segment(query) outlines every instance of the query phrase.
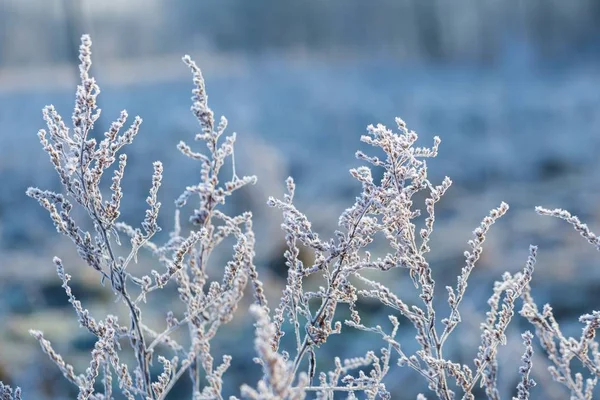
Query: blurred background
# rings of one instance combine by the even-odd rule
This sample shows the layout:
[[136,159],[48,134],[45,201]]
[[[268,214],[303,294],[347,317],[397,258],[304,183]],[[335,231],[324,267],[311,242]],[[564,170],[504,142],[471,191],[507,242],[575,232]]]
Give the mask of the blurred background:
[[[455,183],[440,204],[430,259],[439,288],[456,282],[472,232],[489,210],[505,200],[512,207],[507,216],[494,225],[485,243],[483,256],[472,276],[463,309],[465,320],[452,344],[453,361],[473,362],[492,284],[504,271],[517,272],[525,264],[529,243],[541,246],[532,289],[539,304],[551,303],[566,334],[580,335],[579,315],[600,308],[600,255],[565,223],[535,214],[534,205],[566,208],[600,231],[600,157],[600,2],[596,0],[465,0],[283,1],[203,0],[0,0],[0,381],[23,386],[25,399],[72,399],[75,393],[26,331],[31,328],[43,330],[59,352],[82,373],[87,366],[94,338],[79,328],[50,260],[60,255],[73,279],[73,291],[96,318],[120,311],[108,288],[100,286],[98,276],[81,264],[71,243],[57,234],[46,212],[23,193],[29,185],[60,191],[59,181],[35,134],[44,126],[40,109],[53,103],[66,121],[70,119],[78,77],[78,47],[81,34],[90,33],[93,41],[93,72],[102,90],[98,102],[103,111],[95,132],[101,136],[123,108],[145,120],[136,141],[126,149],[129,159],[124,182],[123,219],[134,226],[142,221],[154,160],[162,160],[165,166],[160,223],[166,236],[173,223],[174,200],[186,186],[197,183],[199,167],[175,150],[180,139],[191,142],[199,128],[189,110],[192,80],[180,56],[190,54],[204,72],[211,109],[229,119],[230,132],[237,131],[236,160],[238,173],[258,175],[259,184],[232,197],[228,211],[253,210],[257,235],[257,265],[275,305],[286,279],[280,213],[265,206],[268,195],[282,196],[289,174],[297,180],[296,203],[322,235],[331,237],[340,213],[351,204],[361,188],[346,171],[359,164],[353,153],[359,148],[370,152],[358,140],[368,124],[382,123],[394,128],[394,116],[402,117],[420,136],[419,146],[431,146],[435,134],[442,138],[439,156],[429,162],[429,175],[435,185],[447,174]],[[246,302],[240,308],[240,317],[225,329],[213,346],[215,358],[231,353],[235,360],[226,378],[227,394],[237,394],[240,382],[255,383],[259,375],[250,345],[239,338],[253,335]],[[504,397],[513,396],[522,348],[519,333],[530,328],[518,315],[509,329],[509,344],[500,351],[500,386]],[[354,357],[383,345],[378,337],[349,331],[321,348],[318,365],[328,368],[331,356]],[[551,380],[541,348],[536,347],[533,378],[539,383],[533,398],[564,399],[569,393]],[[387,384],[396,399],[412,399],[427,387],[412,370],[395,368]],[[418,300],[411,282],[401,270],[384,278],[402,298]],[[160,330],[167,308],[164,301],[144,310],[144,317]],[[376,304],[365,304],[361,314],[373,325],[390,313]],[[413,328],[404,323],[400,339],[407,349],[415,349]],[[226,248],[212,267],[217,272],[231,250]],[[144,258],[139,271],[157,268],[150,258]],[[446,293],[442,289],[437,296],[443,315]],[[173,287],[157,296],[174,299]],[[186,393],[184,380],[173,398]],[[308,263],[312,254],[301,254]]]

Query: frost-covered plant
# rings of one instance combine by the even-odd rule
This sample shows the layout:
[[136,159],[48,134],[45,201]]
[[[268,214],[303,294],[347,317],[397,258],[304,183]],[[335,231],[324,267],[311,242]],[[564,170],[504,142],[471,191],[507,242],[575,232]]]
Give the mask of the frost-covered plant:
[[[594,332],[600,324],[599,312],[580,317],[585,326],[580,340],[563,337],[548,305],[540,313],[531,296],[530,284],[538,250],[534,245],[522,271],[515,274],[506,273],[494,285],[485,321],[481,325],[481,343],[471,364],[449,360],[446,344],[461,320],[460,306],[465,296],[468,279],[482,253],[483,244],[490,227],[509,210],[506,202],[491,211],[476,229],[455,287],[446,287],[449,314],[439,316],[434,307],[435,280],[427,256],[435,219],[435,207],[452,183],[447,177],[437,186],[428,180],[426,159],[437,156],[440,139],[436,137],[431,148],[414,147],[418,136],[397,118],[397,133],[381,125],[370,126],[362,141],[384,151],[384,158],[357,152],[356,158],[384,171],[377,181],[368,165],[349,170],[363,187],[354,204],[342,213],[334,239],[320,239],[306,216],[293,205],[295,183],[288,177],[286,194],[280,199],[270,198],[267,204],[282,210],[286,244],[287,283],[276,309],[270,311],[254,262],[254,237],[251,212],[229,217],[220,208],[234,191],[257,180],[252,176],[237,177],[234,164],[231,180],[220,182],[222,166],[233,157],[235,134],[222,138],[228,122],[223,116],[217,124],[208,103],[202,73],[189,57],[183,57],[193,74],[194,85],[192,110],[203,131],[195,139],[206,144],[208,152],[200,153],[181,141],[178,147],[183,154],[200,162],[200,183],[187,187],[175,202],[179,208],[195,199],[197,205],[189,219],[196,229],[184,234],[179,222],[180,210],[176,211],[174,228],[164,245],[151,241],[159,230],[157,193],[162,181],[162,164],[155,161],[145,218],[140,229],[120,221],[121,184],[128,157],[119,150],[134,139],[142,123],[139,117],[121,134],[128,115],[124,110],[99,143],[89,135],[100,114],[95,102],[100,89],[89,73],[91,40],[84,35],[80,49],[80,78],[70,130],[52,105],[43,110],[48,129],[38,134],[63,184],[63,194],[31,188],[26,192],[48,210],[57,230],[75,242],[79,256],[107,282],[128,311],[129,320],[124,324],[111,314],[98,321],[73,295],[63,261],[56,257],[53,262],[81,325],[97,338],[87,371],[78,374],[53,348],[40,331],[30,331],[65,377],[79,389],[79,399],[111,399],[118,393],[128,399],[164,400],[178,380],[187,373],[191,382],[191,399],[223,399],[224,375],[232,360],[228,355],[216,363],[211,354],[211,342],[221,327],[232,319],[248,283],[253,289],[254,303],[249,310],[256,320],[254,345],[263,377],[255,384],[242,385],[240,396],[253,399],[351,398],[392,398],[385,381],[393,367],[407,366],[421,375],[434,395],[441,399],[474,399],[474,390],[481,385],[489,399],[499,399],[497,351],[506,341],[506,329],[513,316],[517,301],[523,299],[521,314],[531,322],[552,363],[551,375],[569,388],[573,399],[590,399],[600,370],[600,354]],[[317,362],[318,348],[344,329],[356,329],[381,340],[382,348],[368,351],[364,356],[345,360],[333,359],[334,370],[322,371]],[[168,310],[163,332],[155,332],[143,322],[142,308],[148,295],[173,281],[186,311],[180,316]],[[374,270],[384,277],[393,269],[404,270],[419,294],[420,304],[409,304],[369,272]],[[525,348],[515,399],[528,399],[535,382],[531,379],[533,335],[526,331],[522,336]],[[228,236],[235,239],[232,259],[224,267],[219,281],[206,274],[211,254]],[[389,327],[367,325],[361,318],[361,300],[377,301],[390,309]],[[135,276],[127,269],[141,249],[149,251],[165,267],[163,272],[152,270],[149,275]],[[580,221],[565,211],[541,209],[537,212],[566,219],[590,242],[600,248],[600,240]],[[410,355],[400,343],[397,335],[401,318],[413,324],[419,349]],[[75,203],[84,210],[93,224],[93,231],[84,230],[70,214]],[[366,249],[377,238],[384,238],[392,251],[377,258]],[[116,161],[108,200],[101,190],[102,176]],[[584,383],[582,373],[572,374],[569,363],[576,357],[593,375]],[[421,211],[412,205],[415,194],[426,193],[423,226],[417,227]],[[118,256],[119,232],[130,237],[131,248],[127,256]],[[0,384],[0,399],[21,399],[21,391]],[[323,283],[317,291],[305,290],[305,280],[312,275],[322,276]],[[314,251],[313,265],[306,265],[299,257],[301,247]],[[187,327],[189,346],[178,343],[172,334]],[[289,323],[293,346],[286,350],[281,340]],[[349,310],[349,319],[340,319],[339,306]],[[156,360],[163,366],[159,375],[150,368]],[[131,354],[121,349],[123,339],[130,341]],[[134,364],[125,357],[134,354]]]
[[[288,193],[283,200],[270,199],[269,204],[283,209],[286,238],[289,250],[285,253],[289,270],[288,283],[274,317],[278,332],[286,318],[294,325],[298,350],[293,361],[294,372],[305,356],[310,359],[309,380],[313,379],[316,347],[326,342],[330,335],[340,333],[343,323],[334,317],[339,304],[348,304],[352,318],[343,322],[348,326],[380,335],[386,345],[378,356],[372,350],[363,358],[343,365],[336,359],[337,370],[319,375],[319,384],[305,389],[318,392],[321,398],[327,398],[337,391],[366,393],[369,398],[390,398],[384,382],[393,355],[398,356],[397,365],[410,367],[422,375],[439,398],[450,399],[456,396],[451,386],[459,386],[466,399],[472,399],[474,386],[482,379],[489,397],[497,398],[495,377],[497,347],[506,341],[504,333],[514,313],[515,303],[531,279],[537,249],[533,247],[523,272],[515,275],[505,274],[502,281],[496,284],[490,301],[491,309],[482,328],[481,344],[472,368],[467,365],[455,363],[444,357],[444,344],[461,319],[459,308],[467,287],[467,280],[482,252],[482,245],[492,224],[509,210],[505,202],[491,212],[474,232],[474,239],[468,242],[472,250],[465,253],[466,261],[455,288],[447,287],[450,315],[440,320],[434,308],[435,283],[426,255],[430,250],[428,244],[435,220],[435,205],[451,185],[451,180],[447,177],[436,187],[428,179],[425,158],[436,157],[440,140],[436,137],[432,148],[413,147],[417,139],[416,133],[408,130],[403,120],[397,119],[399,135],[381,125],[368,127],[368,134],[360,140],[385,151],[384,159],[357,152],[357,158],[385,170],[380,182],[374,182],[370,168],[364,166],[349,171],[362,185],[362,192],[354,204],[341,215],[335,240],[323,241],[313,231],[305,216],[292,205],[294,186],[292,179],[288,179]],[[406,270],[420,294],[423,306],[409,305],[383,284],[363,276],[369,270],[387,271],[398,268]],[[358,303],[361,297],[373,298],[393,310],[389,318],[392,326],[387,332],[382,326],[365,326],[361,321]],[[399,326],[398,316],[404,317],[414,326],[421,349],[412,355],[406,354],[395,337]],[[374,241],[376,234],[383,234],[393,252],[374,259],[365,248]],[[413,196],[421,191],[427,191],[425,226],[418,230],[414,221],[421,211],[413,208]],[[318,292],[305,292],[302,286],[303,278],[316,273],[324,275],[325,284]],[[315,264],[307,267],[298,259],[298,243],[315,251]],[[351,368],[360,369],[358,377],[346,375]],[[276,336],[272,347],[277,350],[280,336]],[[315,307],[310,303],[314,298],[319,304]],[[306,320],[303,333],[301,319]]]
[[[89,74],[91,40],[84,35],[80,49],[80,71],[82,83],[78,87],[71,132],[52,106],[44,108],[44,117],[48,125],[48,131],[40,131],[39,136],[64,186],[64,195],[31,187],[27,192],[49,211],[57,230],[70,238],[75,244],[82,259],[109,281],[114,292],[128,309],[130,318],[126,325],[122,325],[116,316],[109,315],[101,322],[92,317],[71,292],[68,275],[60,258],[54,259],[58,274],[81,325],[98,338],[87,373],[80,375],[57,354],[40,331],[31,331],[44,350],[59,367],[65,377],[79,388],[79,398],[112,398],[112,377],[116,374],[119,390],[128,398],[163,399],[186,371],[192,381],[194,398],[218,398],[222,390],[222,376],[231,361],[227,356],[217,364],[210,353],[210,342],[221,326],[231,320],[248,282],[253,282],[257,305],[266,306],[261,283],[258,279],[254,264],[254,237],[250,212],[231,217],[218,209],[234,191],[257,180],[252,176],[239,177],[234,173],[232,179],[222,183],[218,174],[226,161],[233,153],[235,134],[220,141],[228,123],[224,117],[216,125],[212,111],[208,107],[203,78],[197,66],[186,56],[183,61],[192,69],[195,85],[192,109],[203,130],[195,139],[206,143],[208,155],[196,152],[182,141],[178,147],[183,154],[201,162],[201,183],[186,188],[176,202],[180,208],[193,198],[199,202],[189,220],[198,228],[186,234],[181,231],[178,212],[175,217],[175,227],[166,243],[160,246],[151,241],[158,229],[157,218],[161,204],[157,201],[157,193],[161,184],[163,167],[160,162],[153,162],[152,184],[147,199],[148,208],[141,228],[134,228],[118,220],[120,201],[123,195],[121,185],[127,159],[126,154],[121,154],[112,179],[110,199],[105,200],[100,187],[102,175],[117,159],[117,153],[136,136],[142,121],[138,116],[129,128],[119,135],[128,115],[124,110],[99,144],[89,135],[101,112],[95,104],[99,89],[94,79]],[[165,286],[172,279],[178,286],[178,294],[187,311],[180,317],[168,312],[164,332],[155,332],[143,323],[141,307],[150,293]],[[222,281],[210,280],[205,270],[211,253],[226,238],[232,236],[236,240],[231,261],[225,266]],[[150,275],[135,277],[127,269],[141,248],[148,249],[165,268],[164,272],[151,271]],[[69,197],[83,208],[93,223],[94,231],[89,232],[78,226],[70,213],[73,207]],[[132,375],[127,364],[120,358],[120,338],[128,338],[137,362]],[[120,245],[119,231],[130,237],[131,250],[125,258],[117,256],[113,247]],[[185,348],[173,339],[172,332],[187,327],[191,345]],[[166,344],[174,353],[168,357],[154,353],[159,344]],[[157,359],[163,366],[163,372],[157,377],[152,376],[150,366]],[[99,395],[93,387],[99,375],[103,375],[104,393]]]
[[[528,284],[522,294],[523,302],[523,307],[520,313],[534,326],[541,345],[553,365],[548,368],[551,375],[554,380],[566,386],[570,392],[571,399],[584,400],[592,399],[594,390],[600,376],[600,345],[596,339],[596,331],[600,326],[600,311],[594,311],[590,314],[583,314],[578,320],[584,325],[580,338],[565,337],[561,331],[549,304],[545,304],[541,313],[533,298]],[[536,207],[536,213],[543,215],[552,216],[566,221],[590,243],[600,250],[600,239],[577,217],[562,209],[555,209],[551,210],[541,207]],[[584,377],[581,372],[573,373],[571,369],[571,362],[576,358],[591,376],[584,381]]]

